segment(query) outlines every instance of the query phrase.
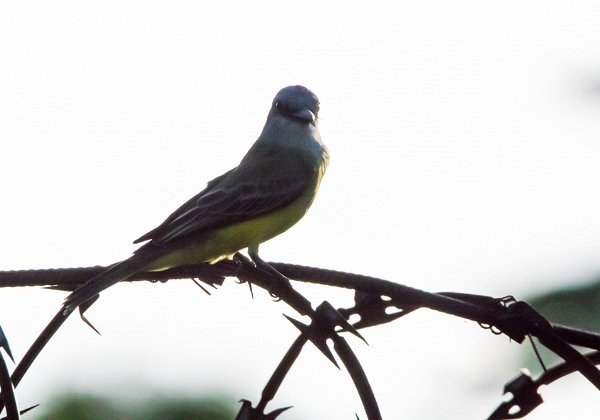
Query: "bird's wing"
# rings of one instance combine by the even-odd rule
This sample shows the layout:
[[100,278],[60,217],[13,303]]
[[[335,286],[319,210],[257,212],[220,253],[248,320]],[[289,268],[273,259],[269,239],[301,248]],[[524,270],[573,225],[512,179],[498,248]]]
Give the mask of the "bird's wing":
[[191,199],[174,212],[158,227],[139,238],[136,242],[152,239],[153,244],[160,245],[190,235],[248,220],[284,207],[292,203],[306,191],[316,175],[316,169],[299,158],[280,156],[276,155],[242,163],[234,169],[210,182],[207,188]]
[[138,238],[133,243],[135,244],[152,239],[160,235],[160,232],[164,232],[170,224],[187,212],[192,210],[196,207],[197,203],[201,198],[212,190],[216,189],[219,183],[229,176],[236,168],[234,168],[208,182],[206,188],[183,204],[176,210],[165,220],[157,227]]

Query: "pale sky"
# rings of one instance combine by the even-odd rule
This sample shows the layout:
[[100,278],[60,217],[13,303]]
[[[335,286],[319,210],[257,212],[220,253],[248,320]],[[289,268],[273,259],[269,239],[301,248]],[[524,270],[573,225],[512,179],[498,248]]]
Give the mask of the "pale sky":
[[[525,297],[537,291],[588,280],[600,272],[600,4],[596,2],[521,1],[349,2],[224,2],[220,3],[135,1],[0,2],[0,189],[3,199],[0,223],[3,241],[1,270],[108,264],[127,257],[135,248],[130,242],[160,223],[166,216],[216,176],[236,165],[260,132],[274,94],[285,85],[304,84],[321,99],[320,131],[331,152],[331,163],[314,206],[298,225],[260,248],[264,259],[370,274],[423,289]],[[183,393],[194,395],[215,390],[257,402],[264,384],[298,332],[280,314],[297,315],[261,291],[252,302],[246,287],[229,282],[209,298],[190,282],[118,285],[105,292],[87,315],[104,334],[100,337],[73,316],[50,343],[17,390],[21,405],[43,403],[62,388],[106,393],[116,390],[124,395]],[[394,324],[363,331],[371,346],[349,337],[372,382],[385,418],[481,419],[500,402],[503,384],[518,374],[519,346],[459,319],[423,310]],[[364,417],[360,401],[345,371],[339,372],[315,350],[307,347],[269,408],[294,405],[284,419]],[[26,289],[0,292],[0,321],[18,360],[57,309],[65,294],[46,290]],[[584,418],[600,412],[596,389],[576,376],[543,390],[545,402],[528,419]],[[327,299],[335,306],[350,305],[350,295],[329,289],[302,288],[316,305]]]

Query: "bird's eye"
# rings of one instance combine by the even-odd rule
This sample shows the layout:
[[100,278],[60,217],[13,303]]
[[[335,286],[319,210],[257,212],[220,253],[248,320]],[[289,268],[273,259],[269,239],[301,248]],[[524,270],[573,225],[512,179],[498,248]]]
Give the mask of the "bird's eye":
[[275,107],[278,108],[280,107],[280,102],[278,101],[275,102]]

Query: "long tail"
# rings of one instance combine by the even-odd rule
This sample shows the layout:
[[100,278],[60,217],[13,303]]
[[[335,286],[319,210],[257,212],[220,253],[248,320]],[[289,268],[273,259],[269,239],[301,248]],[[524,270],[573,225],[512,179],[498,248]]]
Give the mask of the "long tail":
[[126,260],[114,264],[104,271],[91,279],[89,281],[78,288],[65,298],[63,305],[64,310],[70,312],[80,305],[97,295],[102,291],[115,284],[130,277],[139,271],[143,270],[148,261],[144,256],[134,254],[133,256]]

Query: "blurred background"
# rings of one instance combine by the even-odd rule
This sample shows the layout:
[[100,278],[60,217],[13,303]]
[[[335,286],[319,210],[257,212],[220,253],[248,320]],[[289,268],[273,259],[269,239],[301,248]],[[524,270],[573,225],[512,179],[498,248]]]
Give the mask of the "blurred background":
[[[133,1],[0,2],[0,173],[2,252],[0,270],[105,265],[127,257],[135,248],[130,242],[155,226],[214,177],[235,166],[259,134],[275,92],[289,84],[304,84],[321,99],[320,130],[331,152],[331,163],[316,201],[306,217],[290,231],[260,247],[264,259],[370,274],[427,290],[556,299],[555,291],[568,292],[558,312],[573,314],[582,295],[593,313],[598,309],[596,281],[600,273],[600,3],[587,1],[483,2],[478,1],[380,2],[255,2]],[[208,297],[189,280],[161,284],[122,284],[109,289],[86,314],[103,335],[99,337],[74,315],[55,336],[17,389],[21,406],[43,404],[25,418],[43,418],[63,398],[79,401],[97,398],[147,407],[158,398],[199,401],[213,398],[233,413],[241,397],[258,402],[262,388],[298,332],[281,314],[297,315],[261,291],[252,300],[247,287],[231,281]],[[430,311],[420,311],[395,323],[363,331],[369,345],[348,337],[371,380],[385,418],[438,419],[482,419],[501,402],[503,386],[524,366],[537,370],[531,348],[485,332],[476,324]],[[293,405],[283,419],[364,417],[360,401],[345,370],[338,371],[314,348],[306,347],[269,409]],[[57,309],[65,293],[40,289],[1,289],[0,321],[18,361]],[[545,401],[528,419],[590,418],[600,413],[598,391],[580,376],[574,375],[541,390]],[[334,306],[351,305],[352,294],[331,289],[298,286],[316,304],[328,299]],[[572,317],[593,328],[589,313]]]

